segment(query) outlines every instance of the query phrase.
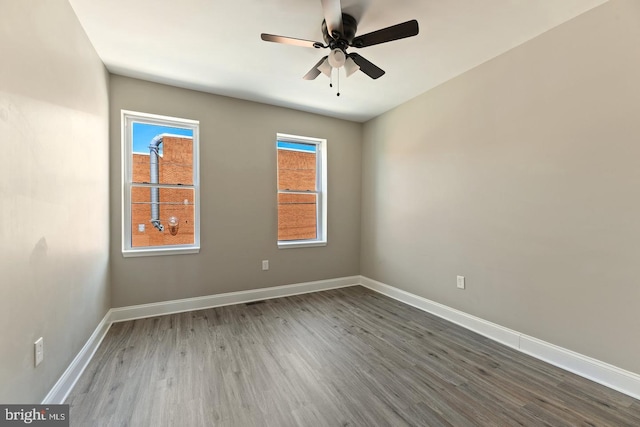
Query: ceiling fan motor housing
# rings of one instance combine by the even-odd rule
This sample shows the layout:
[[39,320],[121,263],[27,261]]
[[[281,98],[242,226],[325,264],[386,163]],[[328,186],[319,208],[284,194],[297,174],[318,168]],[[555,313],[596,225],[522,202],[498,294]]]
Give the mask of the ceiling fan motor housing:
[[343,32],[335,38],[328,32],[326,21],[323,20],[322,25],[322,32],[325,43],[332,49],[339,48],[344,51],[351,43],[355,36],[357,29],[357,20],[350,15],[342,13],[342,18]]

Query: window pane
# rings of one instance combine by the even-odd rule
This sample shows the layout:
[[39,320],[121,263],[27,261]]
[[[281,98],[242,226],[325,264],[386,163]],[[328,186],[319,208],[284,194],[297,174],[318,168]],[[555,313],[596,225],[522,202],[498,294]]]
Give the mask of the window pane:
[[303,194],[281,193],[278,196],[278,240],[296,240],[317,239],[316,194]]
[[193,185],[193,129],[153,125],[144,123],[133,123],[132,181],[136,183],[152,183]]
[[[194,189],[146,187],[134,187],[131,192],[131,229],[131,247],[190,245],[195,243],[194,234]],[[154,191],[157,196],[157,211],[153,210],[151,201],[155,198]],[[171,220],[173,216],[177,221],[176,227],[172,225]]]
[[278,148],[278,190],[306,191],[316,191],[316,153],[314,152],[292,150]]

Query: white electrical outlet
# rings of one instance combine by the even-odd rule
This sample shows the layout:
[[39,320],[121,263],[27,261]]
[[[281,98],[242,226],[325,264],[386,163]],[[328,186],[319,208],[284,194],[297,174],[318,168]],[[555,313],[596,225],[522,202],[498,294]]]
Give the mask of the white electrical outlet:
[[35,366],[37,366],[43,361],[44,357],[43,341],[43,337],[41,337],[34,343],[35,361]]
[[465,289],[465,277],[463,276],[457,276],[457,288],[461,289]]
[[269,270],[269,261],[267,260],[263,260],[262,263],[262,270],[264,271]]

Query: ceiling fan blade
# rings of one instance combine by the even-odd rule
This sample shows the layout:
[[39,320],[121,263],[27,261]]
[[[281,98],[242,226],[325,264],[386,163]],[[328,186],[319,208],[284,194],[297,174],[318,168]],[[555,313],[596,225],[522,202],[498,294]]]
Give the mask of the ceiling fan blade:
[[341,35],[343,34],[342,15],[342,10],[340,0],[321,0],[325,21],[328,29],[328,33],[333,37],[338,38],[332,35],[336,32]]
[[315,65],[313,67],[303,78],[305,80],[313,80],[321,73],[319,69],[318,68],[328,57],[329,56],[325,56]]
[[356,53],[351,53],[348,55],[360,68],[360,70],[373,79],[376,79],[380,77],[385,74],[385,71],[381,69],[363,57]]
[[294,38],[263,33],[262,33],[260,38],[264,41],[279,43],[298,46],[305,47],[318,48],[325,47],[322,43],[314,41]]
[[358,48],[366,47],[378,44],[414,36],[419,33],[419,29],[417,20],[413,20],[392,26],[359,36],[354,38],[351,44],[351,46]]

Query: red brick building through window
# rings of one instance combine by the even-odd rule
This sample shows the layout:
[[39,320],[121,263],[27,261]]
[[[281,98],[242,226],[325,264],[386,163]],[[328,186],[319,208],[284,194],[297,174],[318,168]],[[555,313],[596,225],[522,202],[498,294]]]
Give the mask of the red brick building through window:
[[316,192],[317,166],[316,153],[283,149],[278,149],[278,190],[297,191],[295,192],[278,193],[278,241],[317,239],[317,196]]
[[[177,188],[158,188],[159,219],[164,228],[162,231],[152,225],[151,199],[152,188],[134,186],[131,191],[131,231],[132,247],[164,246],[173,245],[189,245],[194,243],[194,190]],[[159,184],[193,185],[193,138],[176,136],[162,136],[162,153],[158,157]],[[132,153],[132,181],[136,183],[150,183],[151,177],[150,153]],[[178,220],[178,225],[171,230],[169,224],[171,216]]]

